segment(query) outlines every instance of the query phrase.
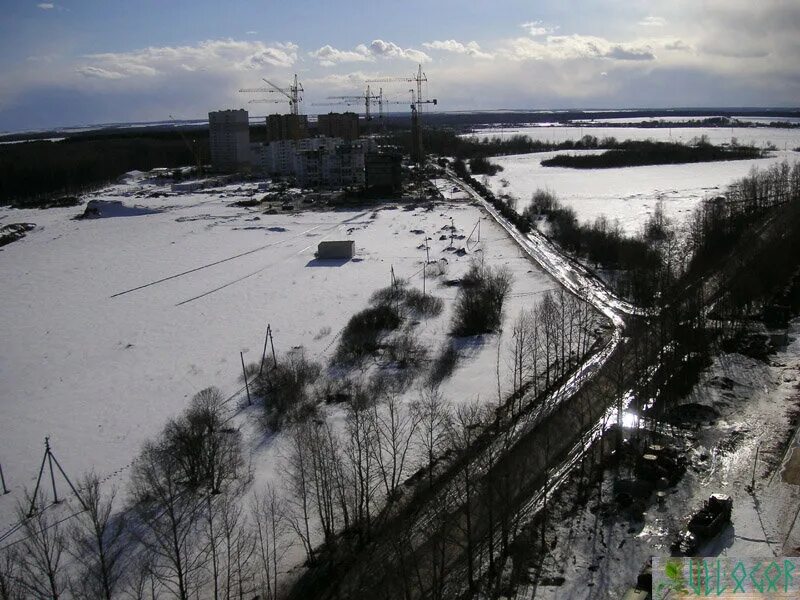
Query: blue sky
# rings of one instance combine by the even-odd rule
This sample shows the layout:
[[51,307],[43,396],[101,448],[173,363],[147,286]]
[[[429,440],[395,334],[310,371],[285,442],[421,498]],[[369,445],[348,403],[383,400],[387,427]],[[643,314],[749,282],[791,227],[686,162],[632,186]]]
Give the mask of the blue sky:
[[[297,72],[306,89],[304,112],[318,112],[312,103],[324,101],[326,96],[361,92],[366,78],[383,75],[410,75],[421,62],[429,78],[428,92],[439,99],[441,110],[520,108],[715,106],[797,106],[800,95],[800,4],[794,0],[674,0],[667,2],[640,0],[547,1],[487,0],[298,1],[293,2],[177,0],[146,1],[92,0],[53,2],[5,0],[0,29],[0,131],[105,122],[200,118],[213,108],[248,107],[255,113],[281,109],[280,105],[246,105],[249,98],[237,92],[240,87],[257,85],[263,76],[285,84]],[[387,86],[386,93],[405,101],[405,85]]]

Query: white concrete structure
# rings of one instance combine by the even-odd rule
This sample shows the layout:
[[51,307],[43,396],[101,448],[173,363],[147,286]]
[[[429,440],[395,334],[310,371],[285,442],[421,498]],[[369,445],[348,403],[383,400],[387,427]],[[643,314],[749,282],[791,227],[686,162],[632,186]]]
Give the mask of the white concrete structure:
[[344,186],[364,183],[365,154],[374,145],[371,140],[359,140],[348,143],[341,138],[319,137],[296,140],[278,140],[267,144],[251,144],[251,157],[253,169],[266,174],[279,175],[295,175],[300,185]]
[[249,120],[248,112],[242,109],[234,110],[213,111],[209,113],[209,136],[212,167],[219,171],[232,172],[250,168]]

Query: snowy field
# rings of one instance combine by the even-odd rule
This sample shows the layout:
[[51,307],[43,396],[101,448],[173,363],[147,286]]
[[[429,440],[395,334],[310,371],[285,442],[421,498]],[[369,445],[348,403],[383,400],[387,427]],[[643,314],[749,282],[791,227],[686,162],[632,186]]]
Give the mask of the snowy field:
[[[606,124],[625,123],[651,123],[655,122],[666,123],[682,123],[713,118],[727,118],[722,115],[710,116],[671,116],[660,116],[632,117],[628,118],[624,117],[600,118],[591,119],[592,123]],[[800,118],[794,117],[787,117],[777,116],[773,117],[765,116],[746,116],[741,115],[730,117],[741,122],[766,125],[775,122],[790,124],[792,125],[800,123]]]
[[539,127],[484,128],[463,136],[480,139],[498,137],[505,139],[515,135],[525,135],[535,140],[557,143],[569,140],[577,141],[585,135],[595,136],[599,139],[606,137],[615,137],[618,141],[631,140],[644,140],[688,142],[703,135],[707,136],[710,142],[717,145],[730,143],[734,137],[739,144],[751,144],[761,148],[773,143],[779,150],[791,150],[800,146],[800,129],[715,127],[650,128],[646,127],[588,127],[555,125]]
[[[333,353],[337,335],[352,314],[364,308],[372,292],[390,284],[390,270],[421,288],[424,236],[429,237],[431,260],[447,259],[447,278],[457,278],[481,255],[487,264],[508,266],[515,278],[506,313],[506,324],[556,284],[525,257],[512,240],[476,206],[463,202],[437,203],[433,209],[385,206],[379,209],[312,211],[270,215],[232,204],[255,192],[255,185],[233,185],[201,193],[173,195],[166,186],[136,177],[88,197],[113,203],[109,218],[72,220],[84,207],[32,210],[0,209],[0,224],[31,221],[37,228],[0,251],[0,300],[4,313],[0,333],[4,342],[0,357],[0,459],[11,494],[0,496],[0,526],[12,524],[14,506],[35,483],[45,436],[49,435],[57,458],[73,478],[90,468],[112,477],[124,490],[128,466],[143,442],[157,434],[168,419],[180,412],[195,392],[216,384],[226,396],[239,388],[241,350],[247,363],[260,360],[266,325],[271,323],[278,353],[302,346],[308,357],[324,363]],[[497,398],[497,346],[501,344],[501,380],[507,382],[506,341],[487,335],[460,349],[464,360],[441,390],[452,402]],[[428,278],[428,291],[446,300],[444,314],[416,326],[420,341],[434,352],[445,342],[455,290]],[[277,468],[272,440],[240,418],[256,472],[266,477]],[[357,258],[348,262],[316,260],[314,254],[319,241],[346,238],[356,240]],[[441,240],[452,219],[456,229],[455,247],[467,252],[447,251],[451,239]],[[155,191],[168,193],[168,197],[148,198]],[[481,242],[473,229],[480,220]]]
[[680,221],[689,216],[700,200],[721,194],[727,185],[747,175],[753,167],[762,168],[786,160],[791,163],[800,159],[800,153],[780,151],[772,152],[770,157],[762,159],[673,165],[663,165],[602,169],[573,169],[562,167],[543,167],[541,162],[558,154],[596,153],[592,151],[565,151],[494,157],[492,161],[505,169],[489,179],[491,189],[497,194],[510,194],[518,199],[517,210],[522,211],[529,203],[533,192],[538,188],[551,190],[566,204],[575,209],[580,221],[592,221],[602,215],[619,222],[628,234],[636,234],[659,200],[663,200],[666,215]]

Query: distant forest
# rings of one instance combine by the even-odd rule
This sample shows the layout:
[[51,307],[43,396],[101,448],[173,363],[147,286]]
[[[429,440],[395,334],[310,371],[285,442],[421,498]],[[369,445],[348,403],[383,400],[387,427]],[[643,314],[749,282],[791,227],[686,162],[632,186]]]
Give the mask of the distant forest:
[[634,166],[689,163],[762,158],[765,154],[763,150],[750,146],[736,146],[726,147],[716,146],[703,142],[693,145],[669,142],[637,141],[627,141],[618,144],[616,148],[597,154],[569,155],[561,154],[541,162],[542,166],[552,166],[582,169],[611,168]]
[[[0,145],[0,205],[11,205],[21,207],[46,206],[62,197],[78,195],[115,181],[126,172],[133,170],[148,170],[158,167],[175,167],[195,164],[195,160],[187,145],[178,134],[173,132],[151,132],[146,135],[139,133],[127,135],[77,135],[58,142],[41,141]],[[207,132],[189,132],[201,156],[208,156]]]

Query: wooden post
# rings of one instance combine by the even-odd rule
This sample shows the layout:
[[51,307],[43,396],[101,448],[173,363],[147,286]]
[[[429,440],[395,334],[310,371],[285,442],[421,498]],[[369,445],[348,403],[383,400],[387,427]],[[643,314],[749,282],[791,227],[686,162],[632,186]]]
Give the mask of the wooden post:
[[273,360],[273,365],[276,369],[278,365],[274,346],[274,341],[273,334],[271,329],[271,325],[268,325],[268,330]]
[[245,365],[243,358],[243,352],[240,351],[240,355],[241,363],[243,371],[243,375],[245,383],[246,392],[247,392],[248,405],[252,404],[250,395],[249,390],[249,385]]
[[266,355],[267,345],[270,335],[270,328],[269,323],[265,334],[265,338],[264,347],[262,353],[262,357],[259,370],[259,376],[263,371],[263,367]]
[[46,437],[46,451],[50,473],[51,483],[53,491],[54,499],[54,504],[58,504],[60,502],[57,493],[53,468],[52,461],[52,455],[51,450],[49,444],[49,437]]
[[759,452],[761,443],[759,442],[757,446],[754,460],[752,476],[751,483],[751,489],[754,494],[755,491],[755,476],[758,457]]
[[451,230],[450,237],[450,246],[453,247],[453,243],[455,231],[454,225],[452,216],[451,218],[450,216],[451,225],[450,232]]
[[8,494],[9,490],[7,489],[6,485],[2,468],[2,464],[0,464],[0,484],[2,484],[3,494],[4,495]]
[[426,248],[426,259],[424,260],[422,273],[423,271],[423,295],[426,295],[426,277],[427,265],[429,261],[429,257],[427,254],[428,250],[427,245],[427,237],[425,238]]

